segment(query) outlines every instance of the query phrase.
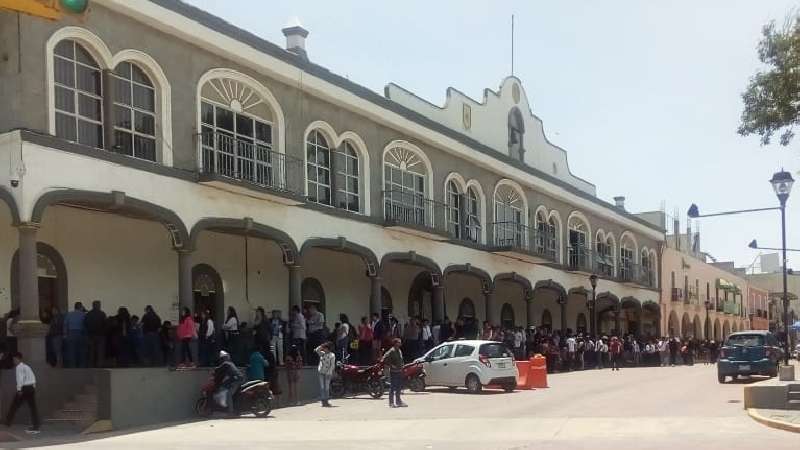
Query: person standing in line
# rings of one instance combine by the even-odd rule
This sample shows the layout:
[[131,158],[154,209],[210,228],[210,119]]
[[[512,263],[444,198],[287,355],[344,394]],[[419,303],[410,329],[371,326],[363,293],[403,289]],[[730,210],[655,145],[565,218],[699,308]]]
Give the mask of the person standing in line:
[[617,336],[612,336],[608,347],[609,359],[610,364],[612,371],[620,371],[619,366],[622,355],[623,346]]
[[406,355],[405,355],[409,362],[417,357],[417,353],[420,331],[417,320],[416,318],[410,318],[404,330],[403,336],[406,350]]
[[669,354],[669,360],[670,366],[676,366],[677,362],[677,357],[680,345],[680,343],[677,337],[670,339],[668,344]]
[[204,309],[201,314],[201,319],[198,333],[199,345],[199,355],[198,360],[200,366],[210,366],[212,357],[215,353],[215,348],[216,340],[215,336],[216,331],[213,319],[211,317],[210,311]]
[[239,362],[242,360],[239,347],[239,321],[237,312],[233,306],[228,306],[226,319],[222,326],[222,329],[224,333],[224,344],[231,358],[234,363]]
[[318,356],[319,361],[318,368],[318,375],[320,387],[320,396],[322,407],[329,407],[333,406],[329,403],[330,397],[330,385],[334,370],[335,364],[335,355],[332,350],[333,344],[330,342],[326,342],[313,349]]
[[577,349],[577,341],[573,335],[569,335],[569,336],[566,340],[567,354],[566,361],[566,370],[571,371],[575,369],[575,361]]
[[63,344],[64,322],[64,316],[56,305],[52,306],[50,320],[48,326],[48,331],[46,337],[46,350],[48,363],[53,367],[58,367],[61,363],[63,366]]
[[88,337],[89,361],[89,367],[96,368],[101,367],[105,358],[106,328],[107,316],[102,310],[100,301],[96,300],[92,302],[92,309],[85,315],[84,322],[85,331]]
[[84,353],[83,347],[85,326],[85,312],[81,302],[74,303],[74,309],[65,315],[64,320],[65,352],[64,367],[69,368],[82,367],[82,356]]
[[350,355],[349,354],[351,338],[355,332],[352,328],[352,326],[349,322],[349,317],[345,314],[340,314],[339,319],[341,324],[335,333],[335,342],[337,354],[337,359],[343,361],[347,361]]
[[431,349],[434,345],[433,335],[429,320],[424,318],[422,322],[421,335],[421,341],[422,347],[420,353],[421,354],[425,353]]
[[310,344],[316,348],[321,343],[327,340],[329,336],[324,336],[324,332],[323,330],[325,323],[325,318],[323,313],[317,309],[317,305],[312,303],[308,306],[307,329],[307,333]]
[[177,331],[177,335],[180,345],[180,361],[179,366],[188,367],[194,366],[191,349],[191,341],[197,338],[197,334],[193,317],[189,308],[184,307]]
[[143,363],[147,366],[155,366],[159,365],[162,359],[160,355],[160,344],[159,333],[162,323],[161,319],[155,312],[152,305],[147,305],[141,320],[143,337]]
[[271,332],[269,320],[267,319],[264,308],[260,306],[256,308],[252,327],[254,332],[254,346],[256,349],[269,348],[271,344]]
[[633,339],[632,346],[633,358],[633,362],[635,366],[639,366],[641,363],[641,346],[638,340],[637,339]]
[[289,325],[291,334],[291,342],[293,346],[297,347],[301,355],[303,360],[305,360],[306,342],[307,338],[306,325],[306,321],[298,306],[294,305],[291,310],[290,317],[290,321]]
[[373,332],[372,328],[368,322],[366,316],[363,316],[358,328],[358,344],[359,362],[363,365],[369,365],[371,362],[371,356],[373,336]]
[[285,357],[284,338],[286,327],[286,323],[281,316],[281,311],[276,309],[271,311],[270,325],[271,341],[271,351],[276,361],[276,365],[283,365]]
[[23,355],[19,352],[15,352],[12,356],[15,368],[16,382],[16,394],[12,402],[5,419],[6,426],[10,428],[17,410],[23,401],[27,402],[31,416],[31,427],[26,430],[29,434],[39,434],[40,423],[35,396],[36,377],[31,368],[23,362]]
[[389,403],[389,408],[402,407],[407,407],[407,405],[401,401],[401,394],[403,382],[403,370],[404,360],[401,348],[403,343],[398,337],[392,340],[392,347],[383,355],[382,360],[389,369],[390,380]]

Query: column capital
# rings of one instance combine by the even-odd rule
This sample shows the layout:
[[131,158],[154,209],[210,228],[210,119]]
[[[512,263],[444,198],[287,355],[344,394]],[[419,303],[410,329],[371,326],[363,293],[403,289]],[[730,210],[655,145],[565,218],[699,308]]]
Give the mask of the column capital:
[[285,264],[286,267],[290,270],[297,270],[302,269],[303,266],[295,263],[296,264]]
[[21,230],[30,231],[35,231],[41,228],[41,224],[37,222],[22,222],[18,224],[17,223],[16,227]]

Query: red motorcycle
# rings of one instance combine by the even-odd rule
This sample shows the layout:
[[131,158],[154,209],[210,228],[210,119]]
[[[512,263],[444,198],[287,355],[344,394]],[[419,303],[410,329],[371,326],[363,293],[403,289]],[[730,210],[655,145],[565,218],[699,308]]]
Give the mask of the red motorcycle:
[[414,392],[423,392],[426,388],[425,375],[422,362],[418,362],[414,361],[403,366],[403,385]]
[[357,395],[364,392],[369,393],[373,398],[378,399],[382,397],[384,392],[384,384],[383,380],[384,364],[381,362],[371,366],[359,366],[347,364],[337,361],[335,372],[331,381],[330,390],[332,397],[336,398],[340,398],[346,395]]

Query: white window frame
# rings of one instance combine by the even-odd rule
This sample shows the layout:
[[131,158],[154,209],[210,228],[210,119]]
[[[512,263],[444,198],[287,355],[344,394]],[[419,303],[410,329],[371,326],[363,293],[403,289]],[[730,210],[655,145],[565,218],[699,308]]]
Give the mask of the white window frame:
[[[77,40],[67,37],[56,42],[51,55],[52,61],[53,103],[54,118],[53,127],[53,133],[57,135],[57,124],[59,115],[68,117],[74,123],[75,131],[75,139],[71,141],[87,146],[80,139],[80,123],[83,121],[100,127],[100,140],[98,148],[102,149],[106,147],[104,99],[107,90],[103,79],[103,66],[86,46]],[[100,94],[83,90],[78,85],[78,66],[97,72],[100,85]],[[80,98],[81,94],[100,103],[100,121],[80,114]],[[62,60],[72,65],[72,73],[74,86],[69,86],[59,83],[56,79],[56,60]],[[58,88],[71,91],[74,111],[70,112],[58,108],[56,99]],[[58,45],[67,41],[71,43],[73,52],[73,59],[57,54],[55,50]],[[78,46],[93,59],[94,66],[78,61],[77,50]]]
[[[334,206],[334,195],[332,183],[332,166],[331,162],[334,153],[331,148],[330,138],[320,131],[315,129],[308,134],[305,142],[306,160],[306,167],[307,197],[309,201],[328,206]],[[327,166],[319,162],[319,157],[320,153],[327,153]],[[320,191],[324,192],[326,188],[328,192],[328,197],[327,202],[320,200]],[[320,181],[322,175],[327,174],[328,184]],[[314,181],[308,175],[312,170],[316,176]],[[309,158],[309,153],[313,149],[314,161]],[[319,142],[321,138],[324,145]]]
[[[157,120],[157,111],[156,113],[158,99],[155,84],[152,79],[146,71],[136,63],[131,61],[121,61],[110,73],[110,78],[113,84],[120,82],[124,82],[129,84],[130,105],[117,102],[116,93],[117,86],[115,84],[111,92],[114,111],[112,116],[114,123],[110,124],[115,132],[113,136],[113,147],[116,151],[116,132],[121,132],[131,135],[131,154],[127,155],[135,158],[153,162],[158,161],[158,144],[157,135],[159,126]],[[151,111],[134,106],[134,88],[137,86],[151,91],[153,98],[153,110]],[[153,141],[153,159],[144,158],[136,155],[135,144],[137,136]],[[153,136],[136,130],[135,121],[135,117],[136,113],[144,114],[152,117],[153,123]],[[118,119],[117,114],[118,109],[124,109],[129,116],[130,126],[130,130],[117,126]],[[127,64],[132,68],[128,78],[123,78],[117,72],[117,68],[122,64]],[[133,79],[133,72],[134,68],[138,69],[151,85],[146,85]]]

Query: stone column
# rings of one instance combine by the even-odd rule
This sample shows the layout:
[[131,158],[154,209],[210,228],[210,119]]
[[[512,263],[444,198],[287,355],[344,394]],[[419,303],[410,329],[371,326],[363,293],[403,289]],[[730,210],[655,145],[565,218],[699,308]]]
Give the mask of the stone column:
[[382,278],[378,276],[371,276],[370,279],[370,302],[369,302],[371,314],[377,314],[380,316],[382,312]]
[[37,240],[36,238],[39,224],[26,223],[18,226],[19,248],[18,259],[19,301],[20,313],[19,322],[40,322],[39,311],[38,273],[37,258]]
[[289,310],[291,314],[292,307],[297,306],[302,310],[302,297],[301,293],[302,277],[301,266],[297,265],[291,265],[287,266],[289,274]]
[[496,324],[496,319],[494,311],[494,290],[490,289],[483,292],[484,297],[485,309],[485,320],[493,326]]
[[20,315],[16,331],[18,349],[29,363],[46,363],[45,338],[47,327],[40,321],[39,312],[38,269],[37,260],[37,232],[40,224],[32,223],[25,223],[18,226],[19,249],[18,258],[19,300]]
[[566,297],[561,296],[558,301],[560,308],[560,318],[562,335],[566,332],[567,326],[567,320],[566,301]]
[[192,282],[192,273],[191,252],[184,250],[177,250],[178,256],[178,284],[179,294],[178,298],[179,308],[179,315],[183,308],[189,308],[191,312],[194,308]]
[[432,300],[432,313],[434,321],[443,321],[444,319],[445,302],[444,295],[444,286],[440,285],[433,287]]

